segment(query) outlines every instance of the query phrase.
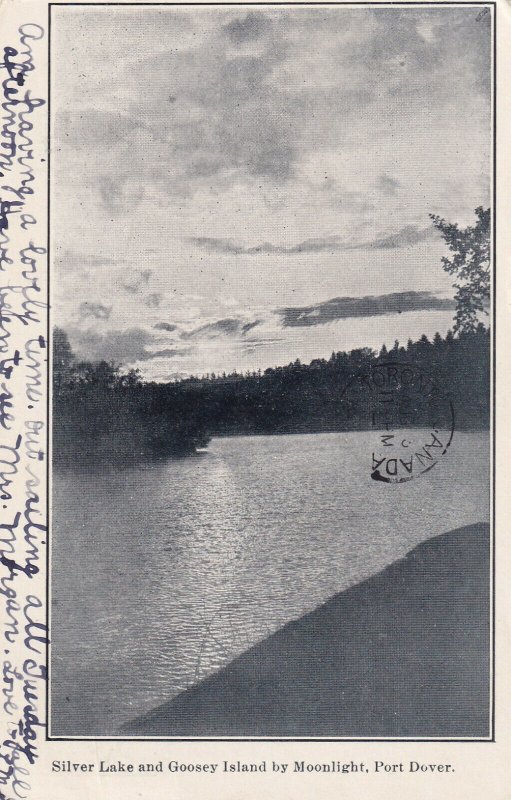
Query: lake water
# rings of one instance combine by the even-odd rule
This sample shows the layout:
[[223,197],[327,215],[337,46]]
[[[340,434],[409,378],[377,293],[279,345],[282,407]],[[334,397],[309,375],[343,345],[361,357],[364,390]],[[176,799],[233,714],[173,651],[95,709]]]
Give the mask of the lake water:
[[290,621],[315,608],[333,594],[378,571],[426,539],[460,526],[489,519],[489,436],[485,433],[456,433],[451,449],[430,472],[405,484],[384,484],[369,479],[374,433],[355,433],[219,438],[212,441],[206,453],[184,459],[98,473],[55,475],[53,481],[51,663],[51,735],[56,736],[116,736],[122,724],[171,698]]

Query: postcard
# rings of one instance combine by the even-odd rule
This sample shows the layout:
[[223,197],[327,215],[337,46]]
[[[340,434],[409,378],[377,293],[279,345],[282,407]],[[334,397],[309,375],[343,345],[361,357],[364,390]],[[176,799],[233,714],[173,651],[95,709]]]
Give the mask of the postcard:
[[509,797],[509,695],[507,484],[509,296],[509,158],[507,154],[511,10],[503,2],[213,3],[57,2],[14,0],[1,6],[2,133],[0,139],[0,427],[2,719],[0,733],[0,800],[165,797],[169,800],[345,798]]

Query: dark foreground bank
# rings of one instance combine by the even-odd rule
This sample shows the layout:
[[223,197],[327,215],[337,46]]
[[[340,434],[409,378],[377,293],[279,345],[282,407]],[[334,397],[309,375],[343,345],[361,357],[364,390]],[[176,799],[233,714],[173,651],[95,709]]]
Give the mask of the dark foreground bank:
[[452,531],[425,542],[379,574],[335,596],[313,612],[289,624],[209,678],[125,727],[123,732],[138,735],[165,736],[414,737],[485,737],[489,735],[489,653],[490,649],[489,526],[481,523]]

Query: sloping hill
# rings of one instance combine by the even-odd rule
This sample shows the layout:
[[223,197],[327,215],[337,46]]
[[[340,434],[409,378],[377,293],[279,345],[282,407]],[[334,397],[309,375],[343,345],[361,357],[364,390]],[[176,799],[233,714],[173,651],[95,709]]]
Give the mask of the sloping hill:
[[218,672],[152,712],[130,723],[123,731],[138,735],[164,736],[377,737],[487,737],[489,733],[490,567],[489,526],[480,522],[428,540],[377,575],[337,595],[311,613],[291,623],[251,649]]

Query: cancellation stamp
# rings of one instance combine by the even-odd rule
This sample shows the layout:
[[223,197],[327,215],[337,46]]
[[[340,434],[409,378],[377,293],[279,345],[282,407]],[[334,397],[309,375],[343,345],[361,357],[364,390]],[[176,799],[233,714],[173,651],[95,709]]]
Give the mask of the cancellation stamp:
[[374,433],[370,467],[370,476],[373,480],[388,483],[404,483],[432,470],[447,452],[453,440],[455,418],[453,404],[438,382],[425,373],[421,367],[410,363],[382,362],[373,365],[358,373],[347,388],[348,412],[351,399],[356,399],[357,416],[362,427]]

